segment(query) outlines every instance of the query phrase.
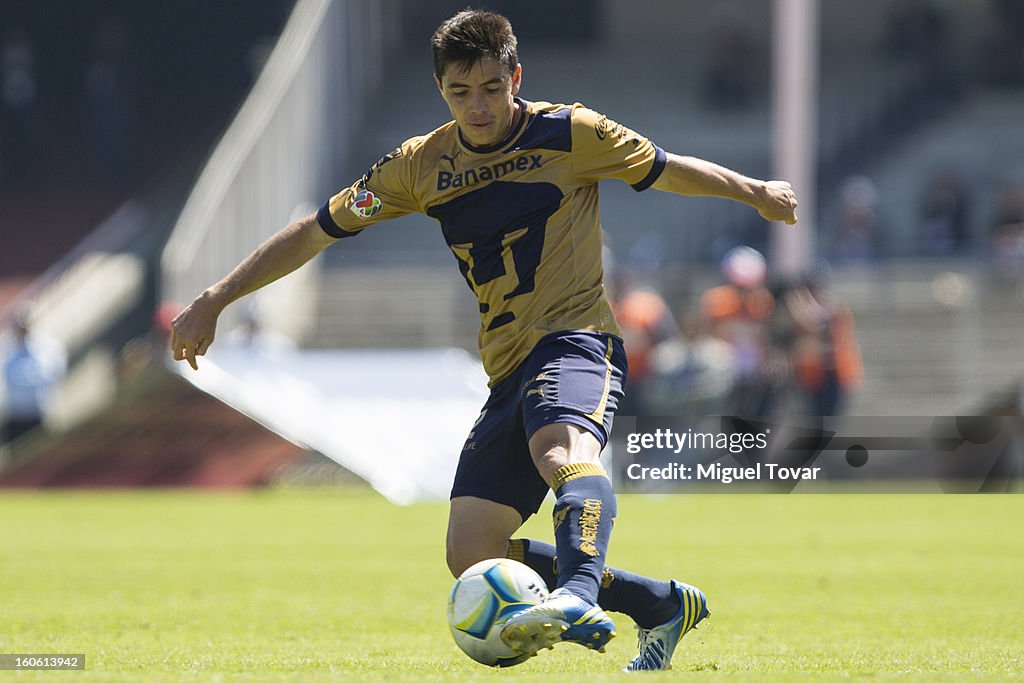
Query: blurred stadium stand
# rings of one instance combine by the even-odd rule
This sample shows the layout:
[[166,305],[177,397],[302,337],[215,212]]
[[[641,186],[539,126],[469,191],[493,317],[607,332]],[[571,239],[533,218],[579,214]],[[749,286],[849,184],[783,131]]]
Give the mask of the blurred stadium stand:
[[[984,241],[995,193],[1024,157],[1023,87],[985,85],[976,74],[977,52],[998,2],[942,3],[946,32],[941,53],[949,78],[935,80],[933,56],[893,51],[888,42],[899,3],[877,0],[852,3],[824,0],[821,6],[821,57],[819,99],[819,248],[827,256],[843,183],[852,174],[868,176],[876,185],[886,239],[878,259],[836,266],[832,285],[852,306],[865,359],[866,383],[849,408],[853,414],[928,415],[988,410],[994,396],[1016,391],[1022,359],[1016,341],[1023,334],[1021,285],[993,279]],[[108,383],[80,380],[85,393],[115,401],[113,357],[128,337],[145,334],[159,298],[185,303],[291,218],[310,211],[410,135],[429,131],[449,118],[432,82],[428,40],[434,26],[466,3],[446,0],[299,0],[260,77],[226,130],[223,116],[194,123],[209,89],[183,97],[149,134],[162,145],[150,157],[171,159],[187,138],[203,153],[205,124],[225,131],[196,178],[194,158],[155,189],[140,183],[110,223],[135,223],[135,231],[113,227],[99,231],[149,241],[83,247],[26,291],[20,301],[34,301],[47,329],[66,335],[98,325],[60,310],[61,293],[96,284],[57,288],[95,270],[124,288],[111,319],[75,343],[79,364]],[[709,4],[695,0],[576,0],[560,3],[557,23],[530,1],[501,0],[487,5],[509,15],[519,34],[526,99],[581,101],[648,135],[667,150],[710,158],[752,175],[768,176],[771,168],[770,2],[743,0]],[[409,216],[324,253],[317,263],[259,295],[260,322],[309,348],[475,347],[475,307],[432,220]],[[717,282],[716,259],[737,243],[767,249],[768,227],[745,207],[717,200],[681,200],[655,192],[638,196],[621,183],[603,184],[603,221],[619,264],[644,274],[681,311]],[[919,241],[919,201],[929,174],[951,161],[970,185],[973,249],[942,259],[923,259]],[[709,104],[702,89],[718,24],[738,18],[750,34],[756,82],[744,106],[723,109]],[[9,274],[8,291],[25,284],[17,255],[53,251],[24,229],[55,189],[19,198],[4,194],[2,274]],[[55,192],[80,208],[75,218],[97,220],[86,191],[70,180]],[[221,334],[243,323],[247,308],[239,304],[224,311]],[[267,17],[293,4],[268,0],[250,13]],[[84,363],[97,348],[106,349],[106,362]],[[179,379],[167,378],[165,386],[181,390]]]
[[[203,160],[250,85],[262,49],[280,29],[292,3],[288,0],[256,0],[245,5],[211,7],[202,3],[125,3],[106,0],[70,5],[46,0],[36,3],[0,3],[0,51],[10,44],[12,35],[27,35],[34,51],[38,122],[45,136],[30,167],[18,168],[8,154],[12,140],[5,116],[0,131],[0,337],[12,315],[26,313],[34,328],[63,343],[70,355],[70,369],[47,421],[52,434],[69,434],[63,439],[31,439],[11,450],[0,447],[0,464],[30,456],[39,463],[50,462],[49,452],[60,460],[75,451],[85,429],[96,428],[87,441],[100,451],[105,429],[107,450],[113,455],[123,429],[109,426],[126,406],[120,397],[137,389],[122,376],[122,348],[151,331],[159,299],[158,266],[162,249]],[[124,178],[108,179],[93,154],[96,140],[88,122],[91,59],[98,59],[100,35],[113,30],[122,36],[129,61],[117,75],[130,84],[130,120],[122,132],[131,136],[132,150],[123,161]],[[263,438],[281,447],[281,439],[263,429]],[[121,483],[132,483],[127,473]]]
[[282,476],[282,472],[310,461],[308,451],[279,437],[227,405],[157,367],[150,367],[127,386],[112,403],[88,420],[56,436],[37,435],[21,446],[0,473],[0,487],[27,488],[48,486],[71,487],[161,487],[188,486],[212,488],[234,488],[264,485]]
[[971,228],[970,242],[972,250],[967,256],[980,256],[985,252],[990,218],[1000,190],[1007,180],[1024,181],[1024,136],[1020,122],[1024,116],[1024,90],[1008,91],[984,88],[916,128],[890,148],[876,155],[864,168],[879,189],[880,212],[891,234],[888,247],[891,256],[912,257],[921,254],[922,248],[920,205],[933,174],[949,168],[968,181],[970,212],[967,223]]
[[[15,35],[27,36],[36,97],[33,110],[37,128],[33,159],[23,163],[12,157],[13,134],[5,105],[0,128],[0,233],[5,248],[0,249],[0,280],[36,275],[52,264],[159,173],[178,163],[184,153],[193,153],[193,164],[198,164],[250,86],[260,49],[279,32],[293,0],[260,0],[212,5],[195,0],[176,2],[97,0],[86,3],[67,3],[62,0],[41,0],[32,2],[0,1],[0,52],[12,44]],[[96,153],[101,134],[93,123],[96,68],[107,66],[106,92],[123,94],[119,142],[131,147],[122,160],[120,172],[108,177],[107,159]],[[112,65],[99,59],[112,50],[118,54]]]

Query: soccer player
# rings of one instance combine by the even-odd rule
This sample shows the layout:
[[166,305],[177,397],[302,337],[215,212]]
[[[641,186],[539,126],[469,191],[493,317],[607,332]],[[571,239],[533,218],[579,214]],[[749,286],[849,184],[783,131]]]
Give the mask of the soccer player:
[[[788,182],[754,180],[706,161],[666,153],[643,136],[583,106],[529,101],[519,98],[523,72],[517,57],[517,40],[506,17],[485,11],[466,10],[445,21],[432,37],[435,82],[454,119],[429,133],[411,138],[374,164],[364,176],[332,197],[317,213],[292,223],[267,240],[229,274],[199,295],[174,321],[171,342],[173,356],[197,369],[197,360],[213,343],[217,318],[225,306],[300,267],[327,246],[385,220],[416,211],[434,217],[480,307],[479,346],[491,393],[463,448],[452,491],[447,539],[447,562],[454,576],[482,559],[509,556],[537,569],[553,589],[549,600],[516,614],[502,630],[503,641],[528,655],[562,640],[601,650],[616,632],[604,609],[627,613],[638,625],[640,651],[626,669],[667,669],[678,640],[708,614],[706,598],[697,588],[677,581],[658,581],[604,566],[616,507],[615,492],[599,460],[627,374],[623,344],[602,284],[598,180],[620,178],[639,191],[651,188],[686,195],[717,196],[745,202],[770,221],[796,222],[796,198]],[[527,517],[537,512],[549,488],[555,492],[554,545],[511,537]]]

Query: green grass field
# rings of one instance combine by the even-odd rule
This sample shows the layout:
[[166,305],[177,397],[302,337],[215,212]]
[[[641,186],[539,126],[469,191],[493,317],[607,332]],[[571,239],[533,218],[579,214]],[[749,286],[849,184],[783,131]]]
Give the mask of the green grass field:
[[[86,653],[87,672],[3,672],[17,680],[212,681],[485,680],[504,678],[533,681],[618,679],[635,646],[630,619],[618,615],[619,634],[604,656],[566,644],[511,670],[489,670],[461,655],[450,638],[443,613],[450,580],[443,561],[444,503],[399,508],[362,489],[231,492],[0,493],[0,653]],[[1024,670],[1024,496],[788,495],[670,496],[622,496],[610,563],[658,576],[681,578],[703,587],[714,616],[682,641],[670,675],[724,680],[888,677],[956,680],[967,674],[999,681]],[[529,535],[550,539],[549,507],[525,529]]]

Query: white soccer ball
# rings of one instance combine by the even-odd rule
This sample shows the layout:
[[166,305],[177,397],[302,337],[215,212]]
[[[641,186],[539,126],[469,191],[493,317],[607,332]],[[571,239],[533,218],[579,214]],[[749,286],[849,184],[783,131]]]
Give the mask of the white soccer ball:
[[456,643],[462,651],[477,662],[490,666],[509,667],[526,660],[529,655],[513,651],[500,638],[501,628],[510,616],[545,599],[549,593],[542,578],[524,563],[502,558],[481,561],[468,568],[456,581],[449,595],[447,614],[450,628]]

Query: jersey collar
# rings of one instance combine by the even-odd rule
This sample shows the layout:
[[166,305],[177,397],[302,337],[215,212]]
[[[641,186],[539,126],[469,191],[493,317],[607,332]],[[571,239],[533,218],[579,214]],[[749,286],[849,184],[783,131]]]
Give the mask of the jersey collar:
[[514,101],[519,105],[519,114],[516,121],[504,139],[492,145],[484,147],[480,147],[472,145],[463,137],[461,129],[456,126],[458,138],[460,145],[468,151],[477,154],[489,154],[500,150],[508,146],[523,130],[529,117],[527,109],[527,102],[519,97],[514,97]]

